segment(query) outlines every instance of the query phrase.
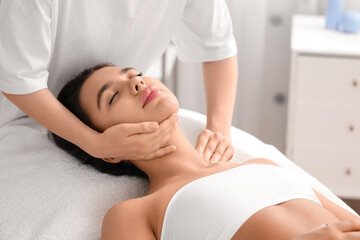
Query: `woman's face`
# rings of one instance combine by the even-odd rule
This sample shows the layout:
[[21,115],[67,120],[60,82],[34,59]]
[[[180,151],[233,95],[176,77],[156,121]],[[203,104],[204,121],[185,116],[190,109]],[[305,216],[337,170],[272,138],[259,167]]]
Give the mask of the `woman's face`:
[[178,111],[179,104],[174,94],[159,81],[153,78],[139,76],[139,71],[131,68],[105,67],[96,71],[86,80],[81,88],[79,98],[81,106],[90,119],[93,125],[101,131],[104,131],[110,127],[120,123],[138,123],[146,121],[155,121],[159,123],[163,121],[173,113]]

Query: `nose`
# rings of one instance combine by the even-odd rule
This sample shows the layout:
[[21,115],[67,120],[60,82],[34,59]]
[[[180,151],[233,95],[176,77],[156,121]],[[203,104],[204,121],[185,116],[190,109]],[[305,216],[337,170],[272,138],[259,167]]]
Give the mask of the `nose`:
[[130,79],[130,86],[131,92],[133,95],[137,95],[140,91],[141,92],[147,87],[145,82],[140,76],[136,76]]

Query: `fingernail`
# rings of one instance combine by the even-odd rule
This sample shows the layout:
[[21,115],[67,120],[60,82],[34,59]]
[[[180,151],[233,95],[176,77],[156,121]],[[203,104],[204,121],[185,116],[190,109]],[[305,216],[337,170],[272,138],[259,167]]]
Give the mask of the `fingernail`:
[[220,158],[219,155],[215,155],[217,156],[213,157],[214,161],[217,162],[218,162]]
[[151,122],[150,128],[152,129],[156,129],[158,126],[159,125],[155,122],[153,122],[152,124]]

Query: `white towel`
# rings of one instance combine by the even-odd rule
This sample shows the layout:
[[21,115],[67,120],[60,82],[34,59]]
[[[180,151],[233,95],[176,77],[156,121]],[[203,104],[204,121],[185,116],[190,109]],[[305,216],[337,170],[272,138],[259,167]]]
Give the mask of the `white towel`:
[[[22,118],[0,127],[0,239],[23,240],[31,239],[42,240],[60,239],[73,240],[85,240],[100,239],[102,219],[107,210],[118,202],[145,194],[148,186],[147,182],[138,178],[125,176],[117,177],[100,173],[90,167],[82,165],[75,159],[55,146],[47,137],[47,130],[28,118]],[[233,162],[241,162],[257,157],[268,158],[303,175],[306,180],[318,191],[350,211],[356,213],[323,185],[289,160],[274,147],[263,143],[255,137],[236,128],[232,128],[232,139],[235,149]],[[180,109],[179,114],[179,124],[193,145],[196,144],[197,136],[205,126],[205,116],[191,111]]]

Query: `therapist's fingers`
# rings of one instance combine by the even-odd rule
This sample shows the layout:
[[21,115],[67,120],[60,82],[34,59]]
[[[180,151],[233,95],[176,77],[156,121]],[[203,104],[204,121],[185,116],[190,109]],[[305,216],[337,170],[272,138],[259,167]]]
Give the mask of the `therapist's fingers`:
[[[203,157],[206,161],[211,161],[209,162],[214,163],[223,160],[223,161],[227,161],[231,158],[233,153],[233,149],[231,145],[231,141],[229,139],[219,132],[214,132],[208,129],[206,129],[199,135],[196,147],[196,149]],[[225,159],[224,156],[225,152],[226,153],[227,153]]]
[[211,158],[217,147],[221,141],[223,137],[223,135],[219,132],[212,132],[210,135],[210,137],[207,145],[205,149],[204,154],[203,156],[206,161],[210,161]]
[[172,115],[159,124],[159,127],[157,131],[152,134],[152,136],[150,136],[152,139],[157,138],[162,138],[167,137],[166,141],[167,140],[172,136],[167,136],[174,131],[177,125],[178,115],[175,113],[172,114]]
[[177,126],[177,120],[178,118],[176,112],[167,119],[160,123],[156,131],[148,133],[141,133],[133,134],[127,138],[127,147],[129,154],[126,155],[130,160],[151,159],[155,157],[159,157],[167,154],[170,152],[175,150],[174,146],[166,146],[166,144],[174,133]]
[[210,137],[211,131],[207,129],[206,129],[202,131],[198,137],[197,143],[195,147],[196,151],[202,156],[204,155],[204,152],[207,145]]
[[173,113],[172,115],[159,124],[156,122],[147,122],[132,124],[126,124],[126,132],[129,133],[129,136],[135,134],[155,133],[150,137],[152,138],[163,135],[168,132],[169,128],[171,130],[177,122],[178,117],[176,113]]
[[211,158],[210,157],[210,162],[216,163],[214,162],[219,162],[228,146],[228,142],[224,137],[218,144]]
[[148,155],[145,159],[146,160],[157,158],[168,154],[176,150],[176,146],[172,145],[169,146],[161,148],[154,152]]
[[123,129],[124,133],[126,133],[128,137],[129,136],[136,134],[141,134],[154,132],[158,129],[159,125],[157,122],[144,122],[140,123],[128,124],[123,124],[124,128]]
[[152,147],[151,145],[153,151],[156,151],[162,147],[164,147],[167,142],[169,141],[176,129],[178,125],[177,123],[178,117],[179,116],[175,113],[174,113],[167,119],[160,123],[159,127],[157,131],[148,135],[147,137],[149,142],[152,143]]
[[178,125],[177,123],[178,117],[176,113],[174,113],[167,119],[160,123],[159,127],[157,131],[146,136],[145,141],[149,143],[147,147],[149,153],[146,158],[147,159],[151,159],[155,157],[160,157],[169,153],[168,151],[173,151],[175,150],[174,146],[166,146],[166,144],[170,139],[174,133]]
[[231,144],[230,146],[228,146],[223,155],[221,159],[219,160],[222,161],[229,161],[233,156],[234,152],[234,148]]
[[178,117],[176,113],[174,113],[167,119],[160,123],[158,130],[156,132],[148,134],[142,139],[149,144],[146,147],[148,153],[147,153],[145,158],[143,159],[152,159],[156,157],[160,157],[165,155],[172,151],[176,150],[177,149],[172,146],[166,146],[167,143],[174,133],[178,125],[177,124]]
[[158,145],[157,148],[163,147],[160,145],[167,141],[171,138],[172,134],[175,130],[177,125],[177,120],[178,118],[176,113],[174,113],[168,118],[159,124],[159,125],[155,132],[137,134],[137,138],[141,141],[146,142],[149,146],[153,146]]

